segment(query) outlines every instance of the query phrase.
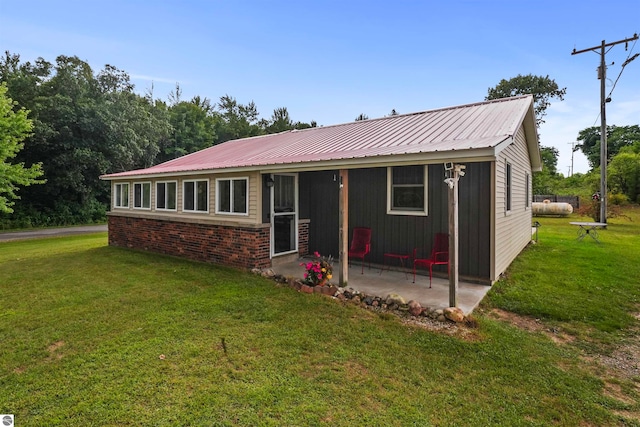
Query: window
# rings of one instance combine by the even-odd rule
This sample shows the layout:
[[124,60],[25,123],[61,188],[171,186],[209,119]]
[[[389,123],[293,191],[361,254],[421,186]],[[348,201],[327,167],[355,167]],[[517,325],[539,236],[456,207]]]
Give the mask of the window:
[[412,166],[390,167],[387,170],[388,179],[387,210],[387,214],[415,215],[427,215],[427,167],[422,165]]
[[176,210],[177,188],[177,182],[173,181],[174,182],[156,182],[156,210],[169,210],[174,211]]
[[232,179],[216,179],[216,213],[247,215],[248,213],[248,178],[236,178]]
[[526,172],[525,179],[525,186],[526,184],[525,193],[525,199],[526,197],[525,203],[525,207],[528,208],[530,207],[530,174]]
[[507,162],[506,165],[506,212],[511,211],[512,197],[512,169],[511,164]]
[[183,182],[183,211],[200,212],[208,212],[208,180],[192,180]]
[[114,186],[114,206],[118,208],[129,208],[129,183],[116,183]]
[[141,209],[151,209],[151,182],[145,182],[143,183],[134,183],[134,208]]

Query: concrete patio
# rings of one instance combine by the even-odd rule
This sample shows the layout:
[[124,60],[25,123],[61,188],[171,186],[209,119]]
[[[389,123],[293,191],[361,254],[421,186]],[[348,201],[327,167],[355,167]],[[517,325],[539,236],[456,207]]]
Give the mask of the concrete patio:
[[[385,297],[389,294],[394,293],[403,297],[406,301],[415,300],[423,306],[438,309],[449,307],[449,282],[447,278],[433,276],[432,288],[429,288],[429,275],[418,275],[414,284],[411,272],[404,273],[396,268],[390,271],[386,270],[380,274],[381,266],[372,264],[370,270],[365,264],[364,273],[361,275],[361,265],[356,262],[349,268],[348,287],[370,295]],[[459,308],[466,314],[471,313],[478,305],[489,290],[490,286],[459,281],[457,299]],[[278,274],[288,277],[302,278],[305,270],[299,265],[304,259],[300,259],[295,261],[274,265],[273,270]],[[337,271],[337,261],[334,261],[334,278],[330,281],[335,284],[338,282]]]

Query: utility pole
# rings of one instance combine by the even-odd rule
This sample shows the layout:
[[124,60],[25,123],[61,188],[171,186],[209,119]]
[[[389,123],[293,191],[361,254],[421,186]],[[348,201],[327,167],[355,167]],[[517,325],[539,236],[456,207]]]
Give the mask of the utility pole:
[[572,147],[571,158],[570,175],[568,176],[572,176],[574,171],[574,160],[575,146],[575,142],[570,142],[569,145],[570,143]]
[[605,91],[606,69],[605,56],[606,52],[604,48],[623,43],[627,43],[638,39],[637,32],[633,37],[609,43],[602,40],[601,45],[577,51],[575,47],[571,54],[574,55],[590,51],[596,52],[600,49],[600,64],[598,74],[600,81],[600,100],[601,132],[600,163],[601,170],[600,189],[600,222],[607,224],[607,146],[606,123],[606,103],[607,101]]

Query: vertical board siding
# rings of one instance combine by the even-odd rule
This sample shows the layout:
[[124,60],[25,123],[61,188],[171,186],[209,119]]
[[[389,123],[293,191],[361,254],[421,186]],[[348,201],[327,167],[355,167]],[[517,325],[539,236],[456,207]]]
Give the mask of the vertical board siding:
[[472,277],[486,279],[490,278],[491,256],[490,250],[491,238],[491,187],[491,165],[489,162],[466,164],[465,175],[459,179],[459,246],[460,274]]
[[[495,226],[495,259],[496,269],[492,281],[497,280],[515,258],[531,240],[531,223],[532,215],[530,207],[527,207],[525,198],[526,174],[532,174],[524,131],[521,127],[512,144],[501,152],[496,161],[496,186],[495,191],[496,197]],[[506,211],[506,162],[511,163],[512,173],[512,205],[510,211]],[[531,195],[531,187],[528,191]]]
[[339,183],[338,171],[303,172],[299,176],[299,219],[310,219],[309,228],[309,252],[317,251],[323,255],[338,258],[339,200]]
[[[429,255],[435,234],[441,232],[448,233],[448,199],[447,188],[444,182],[444,169],[442,164],[428,165],[428,216],[387,215],[387,168],[354,169],[349,171],[349,233],[350,237],[354,227],[370,227],[372,231],[372,245],[371,262],[382,264],[384,252],[409,253],[416,247],[420,249],[420,256]],[[466,175],[460,180],[460,274],[482,280],[490,280],[490,246],[491,168],[489,162],[467,164]],[[338,183],[332,179],[336,171],[300,173],[300,208],[301,218],[309,218],[309,250],[338,256]],[[446,267],[437,267],[444,271]]]

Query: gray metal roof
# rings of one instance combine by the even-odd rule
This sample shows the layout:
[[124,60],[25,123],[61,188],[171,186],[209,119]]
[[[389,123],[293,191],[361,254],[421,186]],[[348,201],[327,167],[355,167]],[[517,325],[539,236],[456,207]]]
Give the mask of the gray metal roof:
[[345,161],[359,163],[376,158],[381,161],[398,161],[398,156],[421,155],[427,161],[430,155],[458,152],[466,152],[470,158],[476,153],[499,149],[502,143],[511,140],[520,127],[524,126],[534,170],[539,168],[540,159],[533,107],[533,96],[527,95],[415,113],[293,131],[229,141],[149,168],[107,175],[102,177],[106,179],[153,174],[170,174],[222,169],[253,168],[258,170],[279,165],[316,166]]

